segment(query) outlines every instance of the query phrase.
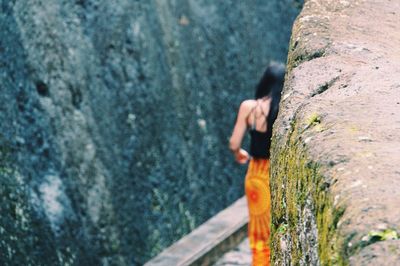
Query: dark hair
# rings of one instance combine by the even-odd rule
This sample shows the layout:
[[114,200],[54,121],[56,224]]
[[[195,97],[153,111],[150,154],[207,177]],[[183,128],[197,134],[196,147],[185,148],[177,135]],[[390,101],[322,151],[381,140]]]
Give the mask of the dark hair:
[[284,80],[285,68],[284,64],[273,62],[271,62],[266,69],[263,75],[256,88],[255,99],[259,99],[269,95],[273,97],[277,94],[281,92]]
[[270,109],[267,119],[268,145],[267,144],[268,154],[269,158],[270,154],[269,148],[270,149],[272,133],[272,128],[278,114],[282,88],[283,88],[285,72],[285,65],[280,63],[272,62],[268,66],[264,73],[262,78],[257,86],[256,91],[255,98],[259,99],[269,95],[272,99]]

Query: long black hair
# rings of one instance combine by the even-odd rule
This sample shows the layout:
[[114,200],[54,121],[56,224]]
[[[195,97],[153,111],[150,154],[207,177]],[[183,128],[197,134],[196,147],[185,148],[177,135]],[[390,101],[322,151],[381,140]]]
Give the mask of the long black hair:
[[269,149],[271,144],[272,128],[273,124],[277,117],[279,109],[279,103],[281,98],[281,94],[284,82],[285,70],[285,65],[281,63],[272,62],[268,66],[263,75],[256,88],[255,99],[259,99],[268,96],[272,98],[270,109],[267,119],[267,123],[268,145],[268,158],[269,156]]
[[280,95],[283,85],[285,72],[285,68],[284,64],[279,63],[275,62],[271,62],[266,69],[263,75],[256,88],[255,99],[259,99],[271,95],[271,97]]

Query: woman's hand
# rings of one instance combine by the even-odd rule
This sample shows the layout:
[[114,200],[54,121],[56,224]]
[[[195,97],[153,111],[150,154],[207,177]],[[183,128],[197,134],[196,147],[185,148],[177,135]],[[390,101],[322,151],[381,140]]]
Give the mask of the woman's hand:
[[246,164],[250,158],[249,154],[248,153],[248,152],[243,149],[240,148],[238,151],[236,151],[234,155],[235,155],[235,160],[240,164]]

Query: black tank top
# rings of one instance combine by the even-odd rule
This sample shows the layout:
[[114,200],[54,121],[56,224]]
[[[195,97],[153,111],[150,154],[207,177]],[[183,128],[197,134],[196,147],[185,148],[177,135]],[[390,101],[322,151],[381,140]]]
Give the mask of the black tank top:
[[[249,131],[251,139],[250,142],[250,155],[255,158],[263,158],[268,159],[270,158],[270,154],[271,136],[272,128],[268,120],[271,120],[266,117],[265,117],[267,124],[267,131],[265,132],[261,132],[256,130],[256,126],[255,124],[256,122],[255,113],[254,114],[254,120],[250,130]],[[252,111],[255,112],[255,110],[254,109],[258,106],[258,102],[257,105]],[[270,111],[271,113],[271,109],[270,107]]]
[[251,129],[249,133],[250,133],[251,138],[250,143],[250,154],[252,157],[259,158],[264,158],[268,159],[270,156],[270,144],[271,134],[269,130],[265,132],[261,132],[254,129]]

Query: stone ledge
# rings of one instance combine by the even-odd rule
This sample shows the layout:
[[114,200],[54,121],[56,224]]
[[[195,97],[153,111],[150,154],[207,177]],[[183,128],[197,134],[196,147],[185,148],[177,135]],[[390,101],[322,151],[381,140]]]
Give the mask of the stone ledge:
[[307,0],[294,26],[288,58],[288,68],[279,115],[275,124],[271,155],[272,227],[272,258],[275,265],[387,265],[391,261],[398,261],[400,246],[400,192],[399,188],[400,178],[399,166],[400,148],[400,63],[400,26],[399,22],[400,2],[387,0]]
[[246,197],[242,197],[227,208],[220,212],[187,235],[166,249],[156,257],[147,262],[144,266],[159,266],[172,265],[176,266],[197,265],[210,265],[218,259],[222,254],[236,246],[246,237],[247,233],[248,214]]

